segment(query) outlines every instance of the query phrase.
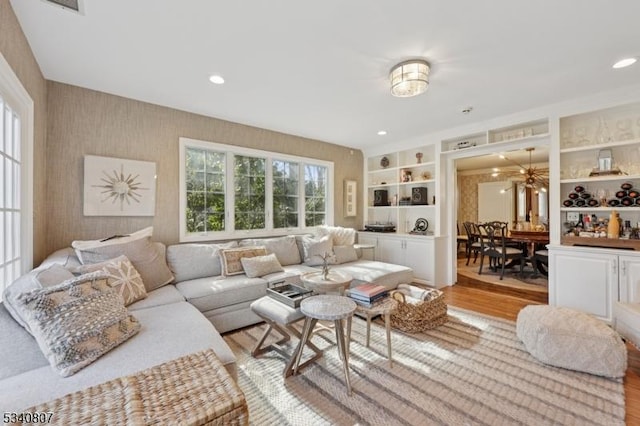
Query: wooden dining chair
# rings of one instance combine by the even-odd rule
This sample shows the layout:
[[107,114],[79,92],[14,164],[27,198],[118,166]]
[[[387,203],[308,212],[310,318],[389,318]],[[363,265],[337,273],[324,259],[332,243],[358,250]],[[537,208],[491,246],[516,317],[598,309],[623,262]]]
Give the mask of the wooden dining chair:
[[467,258],[466,263],[467,267],[469,263],[472,252],[474,255],[474,263],[475,265],[480,249],[480,231],[476,223],[470,222],[464,222],[463,225],[465,229],[467,235],[466,256]]
[[456,224],[457,228],[457,252],[461,251],[460,250],[460,246],[464,244],[465,250],[465,254],[467,251],[468,241],[468,237],[465,231],[465,234],[461,234],[460,228],[460,224],[458,223]]
[[482,274],[483,265],[485,256],[489,257],[489,264],[494,259],[496,268],[501,267],[500,280],[504,278],[504,271],[507,261],[515,259],[520,261],[520,275],[523,272],[525,261],[523,250],[513,247],[508,247],[506,243],[507,237],[507,228],[506,224],[499,224],[490,222],[478,225],[480,232],[480,261],[479,274]]

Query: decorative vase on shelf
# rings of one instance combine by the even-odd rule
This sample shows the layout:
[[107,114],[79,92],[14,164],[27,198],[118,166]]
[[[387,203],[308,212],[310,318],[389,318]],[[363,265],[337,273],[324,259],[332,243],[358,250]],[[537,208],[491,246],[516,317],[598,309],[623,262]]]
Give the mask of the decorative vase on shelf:
[[390,163],[388,158],[385,155],[380,161],[380,165],[382,168],[386,168],[388,167]]
[[423,153],[419,152],[418,152],[415,154],[417,161],[418,164],[422,163]]
[[612,141],[612,137],[605,119],[601,116],[599,117],[598,126],[595,137],[597,144],[604,144],[608,143]]
[[615,239],[619,238],[619,222],[617,213],[614,209],[611,212],[607,230],[607,238],[614,239]]

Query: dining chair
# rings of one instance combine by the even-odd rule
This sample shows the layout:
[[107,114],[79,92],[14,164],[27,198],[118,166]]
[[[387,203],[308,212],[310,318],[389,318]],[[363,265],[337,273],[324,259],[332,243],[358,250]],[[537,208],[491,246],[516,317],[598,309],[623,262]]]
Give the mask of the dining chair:
[[489,265],[494,259],[496,270],[499,265],[501,269],[500,280],[503,280],[505,265],[508,260],[520,260],[520,275],[523,272],[525,261],[523,250],[513,247],[506,246],[507,228],[506,224],[491,223],[479,224],[480,234],[480,261],[479,274],[482,274],[483,265],[485,256],[489,257]]
[[548,276],[548,250],[544,249],[540,250],[536,250],[533,256],[533,266],[534,272],[536,275],[539,271],[544,277]]
[[480,249],[480,231],[476,223],[470,222],[464,222],[463,224],[465,231],[467,235],[466,256],[466,265],[468,267],[472,251],[474,254],[474,263],[475,265]]
[[458,223],[456,224],[457,228],[457,249],[456,253],[460,251],[460,247],[463,243],[465,247],[465,254],[467,251],[468,241],[468,237],[465,231],[465,234],[461,234],[460,229],[460,224]]

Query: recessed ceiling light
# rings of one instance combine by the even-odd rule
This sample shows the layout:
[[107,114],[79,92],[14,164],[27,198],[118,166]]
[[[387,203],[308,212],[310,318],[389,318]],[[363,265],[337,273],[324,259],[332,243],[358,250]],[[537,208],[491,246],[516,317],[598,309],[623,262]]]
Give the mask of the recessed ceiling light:
[[625,58],[616,62],[613,66],[614,69],[617,69],[627,67],[633,64],[637,61],[637,58],[630,57],[632,58]]
[[209,79],[212,83],[220,85],[220,84],[224,84],[225,81],[223,77],[219,75],[211,75],[209,78]]
[[387,131],[383,130],[381,130],[377,132],[378,135],[383,136],[387,134]]

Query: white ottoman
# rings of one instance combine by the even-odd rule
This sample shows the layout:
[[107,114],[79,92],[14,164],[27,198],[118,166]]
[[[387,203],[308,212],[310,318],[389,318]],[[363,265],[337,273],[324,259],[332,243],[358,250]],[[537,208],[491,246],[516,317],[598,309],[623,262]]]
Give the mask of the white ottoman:
[[616,302],[613,309],[614,325],[615,328],[618,333],[633,343],[635,346],[640,348],[640,303],[626,303]]
[[523,342],[528,352],[540,362],[554,366],[612,378],[619,378],[624,376],[627,368],[627,351],[624,343],[618,334],[604,323],[585,313],[567,308],[542,305],[536,306],[530,305],[521,310],[517,318],[516,330],[518,338]]

